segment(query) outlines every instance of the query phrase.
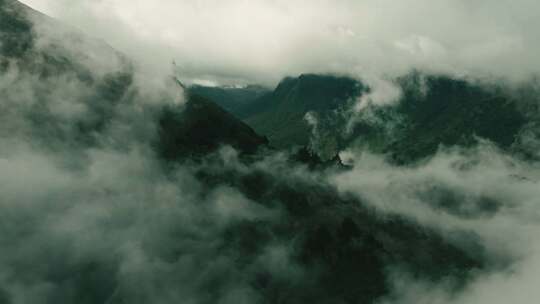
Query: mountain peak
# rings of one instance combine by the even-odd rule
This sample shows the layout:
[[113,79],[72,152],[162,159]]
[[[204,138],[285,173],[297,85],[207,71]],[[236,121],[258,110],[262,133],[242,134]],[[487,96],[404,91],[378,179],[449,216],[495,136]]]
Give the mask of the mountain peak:
[[188,100],[185,107],[169,107],[164,109],[159,121],[159,137],[158,150],[162,157],[169,160],[180,160],[187,156],[201,156],[216,150],[222,145],[229,145],[237,149],[242,153],[249,154],[256,152],[258,148],[268,144],[268,140],[264,137],[259,136],[253,129],[236,118],[211,101],[201,96],[188,93]]

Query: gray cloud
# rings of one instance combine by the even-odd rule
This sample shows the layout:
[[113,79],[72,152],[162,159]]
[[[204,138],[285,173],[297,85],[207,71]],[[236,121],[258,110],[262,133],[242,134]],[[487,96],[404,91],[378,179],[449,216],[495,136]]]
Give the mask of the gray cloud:
[[[474,231],[492,256],[512,261],[511,266],[491,274],[478,274],[472,283],[459,292],[444,284],[434,284],[428,280],[418,280],[408,271],[398,268],[389,270],[395,293],[379,303],[490,303],[527,302],[536,297],[536,288],[540,259],[540,244],[535,237],[540,230],[540,219],[538,211],[538,185],[540,174],[537,164],[523,162],[503,153],[486,142],[472,150],[454,149],[441,149],[433,159],[426,163],[410,168],[396,168],[387,164],[381,157],[367,153],[347,152],[353,156],[354,170],[332,177],[339,190],[355,194],[381,212],[392,214],[401,214],[414,219],[420,224],[440,231],[451,238],[454,230]],[[492,208],[498,204],[497,211],[482,210],[481,202],[487,199]]]
[[514,80],[522,80],[539,71],[539,47],[535,29],[539,26],[535,13],[539,8],[537,2],[532,0],[514,1],[439,1],[417,0],[400,2],[390,1],[242,1],[142,1],[67,1],[57,0],[37,1],[27,0],[25,2],[106,41],[149,66],[167,69],[174,58],[183,77],[238,82],[255,82],[274,83],[285,75],[307,72],[326,72],[343,73],[367,77],[371,75],[401,74],[413,68],[436,72],[487,77],[502,77]]

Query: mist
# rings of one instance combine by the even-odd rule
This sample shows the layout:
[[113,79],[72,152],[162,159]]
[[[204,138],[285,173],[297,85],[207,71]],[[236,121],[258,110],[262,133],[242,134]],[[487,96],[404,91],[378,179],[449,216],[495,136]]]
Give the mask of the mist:
[[[400,169],[387,165],[381,157],[367,153],[355,154],[355,168],[350,172],[333,177],[334,182],[341,191],[351,192],[362,197],[376,208],[385,213],[405,214],[423,225],[442,231],[450,238],[455,237],[452,232],[458,227],[463,230],[474,232],[493,258],[498,259],[500,263],[511,262],[492,274],[480,274],[462,291],[457,293],[449,286],[415,279],[413,274],[399,268],[390,270],[395,293],[379,303],[507,303],[511,301],[525,303],[535,297],[539,258],[539,244],[535,236],[540,228],[538,220],[538,166],[528,162],[524,163],[504,153],[487,142],[472,150],[454,149],[441,149],[433,159],[419,167]],[[498,203],[489,205],[483,204],[487,200]]]
[[[540,47],[531,28],[538,28],[536,2],[435,1],[419,0],[401,4],[388,1],[122,1],[25,1],[28,5],[57,18],[69,27],[32,12],[28,43],[20,54],[0,54],[0,245],[0,303],[380,303],[525,303],[540,296],[536,287],[540,271],[540,215],[538,211],[540,165],[534,157],[526,158],[485,139],[465,148],[440,145],[434,155],[405,166],[390,161],[386,155],[356,144],[341,150],[339,165],[302,163],[292,149],[279,150],[266,146],[250,154],[226,144],[202,155],[181,146],[177,154],[191,156],[170,160],[160,154],[164,113],[172,112],[181,122],[191,96],[177,80],[210,81],[220,84],[257,83],[274,86],[283,76],[311,72],[349,75],[370,85],[370,90],[352,102],[346,127],[352,128],[358,115],[369,115],[369,110],[394,106],[403,94],[394,78],[415,70],[516,83],[538,74]],[[309,112],[303,118],[313,129],[310,145],[317,148],[325,134],[318,114]],[[521,129],[522,144],[537,154],[538,139]],[[401,125],[386,124],[390,138]],[[420,95],[431,89],[421,82]]]

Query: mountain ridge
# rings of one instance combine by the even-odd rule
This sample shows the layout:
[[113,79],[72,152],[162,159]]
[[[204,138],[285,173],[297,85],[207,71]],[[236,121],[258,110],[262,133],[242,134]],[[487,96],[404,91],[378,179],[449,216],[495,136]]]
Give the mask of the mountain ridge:
[[[267,136],[271,145],[281,149],[299,146],[309,146],[324,159],[331,159],[341,150],[351,146],[365,146],[374,152],[387,154],[390,160],[403,164],[409,164],[433,155],[441,145],[452,146],[456,145],[469,146],[477,142],[476,137],[489,140],[504,149],[509,149],[518,141],[521,130],[531,121],[524,107],[514,98],[511,90],[442,75],[430,75],[412,71],[407,75],[396,79],[394,83],[402,93],[394,105],[386,106],[371,106],[358,113],[351,110],[361,96],[370,92],[370,87],[351,78],[328,75],[304,74],[297,77],[285,77],[273,91],[247,103],[242,113],[232,112],[261,134]],[[312,122],[307,121],[307,113],[311,116]],[[534,104],[534,100],[527,103]]]

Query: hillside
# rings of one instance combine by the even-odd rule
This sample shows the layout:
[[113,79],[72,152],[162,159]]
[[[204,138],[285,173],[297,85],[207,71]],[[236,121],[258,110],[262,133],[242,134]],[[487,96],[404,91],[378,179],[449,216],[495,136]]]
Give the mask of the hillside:
[[479,139],[489,140],[502,149],[509,150],[518,139],[520,132],[530,120],[519,108],[519,102],[512,98],[510,90],[502,91],[487,85],[443,76],[431,76],[411,74],[397,80],[402,90],[402,96],[395,107],[379,108],[372,108],[361,114],[357,124],[348,139],[349,143],[354,142],[358,145],[363,145],[376,152],[387,153],[391,160],[399,164],[408,164],[433,155],[440,146],[450,147],[454,146],[469,147],[477,143]]
[[[259,133],[268,137],[271,145],[281,148],[311,145],[315,152],[325,159],[332,158],[337,152],[352,145],[367,148],[374,152],[387,154],[391,160],[401,164],[408,164],[433,155],[440,146],[471,146],[480,138],[488,140],[505,149],[510,149],[517,140],[521,131],[530,121],[523,106],[524,102],[519,102],[512,90],[461,79],[455,79],[442,75],[426,75],[414,72],[395,80],[395,85],[401,89],[402,95],[396,102],[397,106],[370,106],[358,114],[351,111],[353,105],[360,96],[369,93],[370,88],[352,79],[339,77],[316,75],[303,75],[297,78],[285,78],[274,91],[252,102],[244,121]],[[306,119],[307,112],[316,119],[317,127],[316,137],[312,132],[313,128]],[[527,104],[535,104],[530,99]]]
[[311,129],[305,120],[306,112],[312,112],[324,114],[345,107],[351,99],[361,92],[362,87],[359,83],[349,78],[308,74],[294,78],[286,78],[282,80],[273,92],[262,97],[258,100],[247,110],[248,116],[243,119],[259,133],[268,136],[271,145],[281,148],[285,148],[293,146],[303,146],[309,143]]
[[227,111],[235,115],[236,117],[241,118],[245,117],[248,113],[249,109],[256,100],[269,92],[269,90],[261,86],[253,85],[242,87],[226,87],[222,86],[212,87],[197,85],[195,85],[188,88],[191,93],[208,99],[214,102]]
[[208,99],[194,94],[189,94],[185,107],[166,107],[159,118],[159,125],[158,134],[159,138],[158,151],[166,160],[176,160],[188,157],[201,156],[217,150],[222,145],[229,145],[244,153],[254,154],[258,148],[268,144],[268,140],[258,135],[248,126]]
[[[265,142],[264,138],[260,137],[246,125],[210,101],[193,94],[187,94],[186,106],[173,100],[182,94],[182,88],[174,83],[167,83],[163,92],[149,96],[144,92],[150,90],[134,80],[138,76],[133,63],[123,55],[104,43],[86,36],[15,1],[3,1],[0,6],[0,31],[1,45],[0,62],[6,74],[13,75],[13,85],[0,87],[3,94],[2,133],[14,130],[34,139],[47,149],[51,148],[92,147],[103,144],[104,136],[120,143],[131,136],[123,138],[117,134],[111,134],[120,122],[145,134],[146,140],[159,142],[157,149],[168,158],[177,158],[188,155],[214,151],[222,144],[230,144],[242,151],[254,152],[257,145]],[[24,90],[39,97],[35,100],[28,100],[28,108],[21,105],[18,90]],[[8,118],[15,112],[22,113],[29,128],[21,129],[14,126],[21,123]],[[158,130],[157,141],[151,133],[154,128]],[[167,106],[162,108],[163,97]],[[155,118],[155,122],[146,120]]]
[[30,22],[26,19],[31,9],[16,1],[10,0],[0,0],[0,38],[2,42],[0,46],[0,58],[2,58],[2,65],[4,68],[7,63],[4,59],[22,56],[28,49],[32,47],[33,39],[31,30],[32,26]]

